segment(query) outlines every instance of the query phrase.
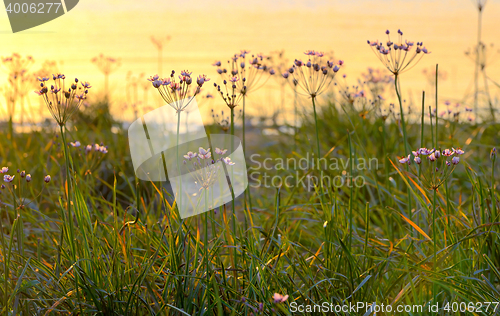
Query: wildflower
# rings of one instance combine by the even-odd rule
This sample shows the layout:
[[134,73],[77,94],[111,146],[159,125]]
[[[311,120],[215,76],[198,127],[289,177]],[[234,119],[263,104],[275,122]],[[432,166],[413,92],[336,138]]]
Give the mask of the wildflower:
[[448,157],[454,154],[455,152],[453,150],[445,149],[442,153],[443,155]]
[[435,155],[435,153],[430,154],[427,158],[430,159],[428,160],[432,162],[436,160],[437,158]]
[[[215,85],[227,105],[231,108],[235,107],[243,96],[262,87],[270,77],[266,74],[275,75],[275,70],[268,67],[266,64],[267,57],[265,57],[261,54],[247,56],[251,52],[243,50],[238,54],[234,54],[230,61],[231,69],[229,72],[231,76],[228,76],[228,70],[224,68],[221,68],[221,63],[219,62],[213,65],[218,67],[217,71],[222,77],[226,90],[225,92],[221,90],[219,85]],[[227,86],[227,82],[231,82],[234,84]]]
[[20,177],[23,178],[26,176],[26,172],[24,170],[20,172]]
[[386,67],[390,72],[396,75],[410,69],[413,62],[418,63],[424,54],[429,54],[430,52],[424,47],[422,42],[417,42],[413,50],[414,43],[406,40],[403,43],[402,32],[398,29],[399,39],[397,43],[392,42],[388,31],[386,31],[388,39],[384,47],[384,44],[377,41],[376,42],[366,41],[379,59]]
[[14,180],[15,176],[5,175],[4,176],[4,182],[10,183],[11,182]]
[[288,299],[289,295],[284,295],[284,296],[278,293],[274,293],[273,298],[274,303],[277,304],[285,302]]
[[231,161],[230,157],[227,157],[222,159],[225,164],[231,166],[235,165],[235,163]]
[[29,182],[27,183],[31,182],[31,176],[32,175],[28,174],[26,176],[26,182]]
[[87,154],[92,151],[92,145],[87,145],[85,148],[85,150],[86,154]]
[[2,184],[0,187],[3,191],[6,187],[6,186]]
[[[71,116],[78,110],[81,105],[83,100],[88,93],[88,89],[92,87],[88,82],[82,83],[82,87],[62,91],[60,87],[65,87],[65,76],[61,74],[57,75],[53,75],[54,84],[50,86],[51,95],[47,94],[48,88],[42,81],[43,88],[39,91],[35,91],[38,95],[42,97],[46,104],[51,114],[60,126],[64,126]],[[75,79],[75,83],[77,83],[79,79]],[[83,90],[81,94],[76,93]]]
[[417,156],[417,157],[414,158],[415,163],[420,164],[421,162],[421,158]]
[[301,60],[295,59],[294,63],[288,72],[288,73],[293,75],[294,83],[296,80],[298,86],[305,92],[305,94],[313,98],[321,94],[330,85],[343,62],[344,61],[339,61],[338,65],[334,65],[334,63],[330,61],[323,61],[322,58],[324,55],[323,53],[310,50],[305,52],[305,54],[310,57],[306,63],[302,62]]
[[51,180],[51,176],[49,175],[47,175],[44,177],[44,181],[45,183],[49,183]]
[[[207,189],[213,185],[219,178],[219,174],[221,166],[218,162],[222,162],[231,165],[235,165],[231,161],[229,157],[224,158],[220,158],[215,161],[211,159],[211,155],[210,148],[206,149],[199,147],[199,153],[189,152],[183,156],[188,160],[183,162],[188,169],[190,174],[194,177],[195,183],[200,186],[200,190]],[[227,152],[227,150],[219,149],[217,148],[219,152]]]
[[212,118],[213,118],[215,123],[217,123],[224,132],[227,132],[229,130],[230,126],[230,120],[229,116],[224,116],[224,111],[221,111],[221,115],[219,117],[219,114],[215,114],[213,108],[212,111]]
[[461,155],[465,154],[464,153],[464,152],[461,148],[455,149],[453,147],[453,150],[456,154]]
[[188,159],[189,160],[190,160],[196,157],[197,155],[197,153],[194,153],[190,151],[185,155],[184,154],[184,158]]
[[455,165],[459,163],[460,159],[458,156],[456,156],[452,158],[452,163]]
[[196,86],[192,85],[193,81],[191,77],[192,72],[184,70],[179,77],[179,81],[177,83],[174,75],[176,71],[172,71],[170,78],[159,78],[159,75],[152,76],[146,80],[152,82],[153,87],[157,89],[164,101],[166,102],[175,109],[177,113],[179,113],[184,110],[201,90],[204,83],[210,80],[206,75],[199,75],[196,81]]
[[399,159],[399,162],[402,164],[410,164],[410,155],[406,156],[408,157],[403,157]]
[[7,173],[9,170],[9,168],[7,167],[2,167],[2,169],[0,171],[1,174]]
[[215,153],[219,155],[223,155],[226,154],[227,150],[221,150],[220,148],[216,148],[215,151]]
[[495,147],[493,147],[490,153],[490,159],[494,161],[496,159],[496,155],[497,151]]
[[199,150],[199,157],[202,159],[207,159],[211,158],[211,155],[210,148],[209,148],[205,150],[204,148],[200,147]]
[[70,145],[73,147],[80,147],[81,145],[82,144],[78,141],[74,142],[70,142]]

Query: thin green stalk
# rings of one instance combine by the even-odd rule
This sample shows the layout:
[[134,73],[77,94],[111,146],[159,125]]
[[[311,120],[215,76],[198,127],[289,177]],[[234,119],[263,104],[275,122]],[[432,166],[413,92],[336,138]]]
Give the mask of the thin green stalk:
[[[437,257],[436,259],[437,251],[437,239],[436,235],[437,233],[436,216],[436,201],[437,189],[433,189],[433,196],[432,223],[433,245],[433,271],[437,271]],[[434,302],[436,301],[437,291],[437,287],[435,283],[433,283],[433,290]]]
[[[231,200],[232,212],[232,228],[234,245],[232,246],[235,246],[236,242],[236,219],[235,200],[235,196],[234,191],[231,187],[232,202]],[[233,279],[234,286],[236,289],[237,280],[236,271],[238,264],[237,256],[237,252],[236,248],[233,248],[235,266],[233,267],[234,271],[234,281]],[[231,124],[230,131],[231,135],[234,136],[234,109],[235,108],[231,107],[231,121],[230,126]],[[234,142],[232,139],[231,144],[231,152],[234,152]]]
[[[352,181],[351,180],[350,186],[349,210],[349,251],[352,255],[352,246],[353,226],[353,207],[354,195],[353,193],[354,189]],[[353,158],[352,145],[350,133],[348,130],[349,151],[349,156],[350,176],[352,180],[352,178],[353,174],[352,169]]]
[[[73,191],[73,184],[70,171],[70,166],[69,155],[67,149],[67,144],[65,136],[65,125],[60,124],[60,129],[64,151],[65,160],[66,166],[66,180],[67,190],[68,190],[66,195],[67,199],[67,205],[68,215],[69,229],[70,239],[69,243],[72,249],[73,260],[76,264],[77,259],[74,234],[73,219],[71,203],[72,189]],[[79,297],[79,273],[75,273],[75,283],[76,295],[80,303],[79,305],[80,311],[83,314],[81,303]]]
[[406,126],[404,115],[403,107],[401,97],[398,86],[398,78],[399,76],[396,72],[394,83],[396,92],[400,107],[400,111],[401,121],[403,134],[405,153],[406,157],[409,153],[407,141]]
[[435,102],[436,106],[435,121],[435,130],[436,128],[435,135],[436,139],[435,141],[435,145],[436,147],[440,146],[438,144],[438,107],[438,64],[436,64],[435,79]]
[[[397,95],[400,107],[400,112],[403,134],[405,153],[405,157],[410,154],[408,147],[406,132],[406,123],[405,123],[403,107],[402,102],[401,95],[399,91],[398,82],[398,75],[399,74],[395,73],[395,81],[394,79],[396,93]],[[408,215],[411,222],[412,219],[412,211],[411,194],[409,189],[408,192]],[[409,171],[409,166],[407,163],[406,166],[407,171]]]
[[[314,114],[315,123],[316,137],[317,157],[317,159],[321,159],[320,149],[319,132],[318,122],[315,101],[315,96],[312,97],[312,102]],[[324,199],[323,194],[324,196],[323,183],[323,182],[321,178],[321,173],[320,171],[319,181],[320,189],[320,193],[321,207],[325,206]]]

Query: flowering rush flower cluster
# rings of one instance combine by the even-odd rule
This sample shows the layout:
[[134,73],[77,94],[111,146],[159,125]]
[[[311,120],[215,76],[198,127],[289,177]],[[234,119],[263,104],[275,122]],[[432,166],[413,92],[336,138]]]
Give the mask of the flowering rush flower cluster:
[[418,174],[422,177],[422,181],[431,189],[435,190],[450,176],[454,169],[460,162],[460,156],[465,153],[462,149],[458,148],[440,150],[434,149],[420,148],[407,156],[399,158],[399,163],[411,165],[413,155],[413,162],[417,165],[420,170],[420,172],[413,171],[414,176]]
[[[91,144],[84,147],[86,155],[93,151],[102,153],[103,154],[107,154],[108,152],[108,146],[104,146],[103,144],[99,144],[95,143],[97,144],[91,145]],[[81,143],[78,141],[74,141],[76,142],[70,142],[70,144],[72,147],[77,148],[81,147]]]
[[392,43],[389,30],[384,33],[386,33],[388,39],[384,47],[384,43],[378,41],[366,41],[370,46],[376,55],[389,71],[396,75],[412,68],[425,54],[431,53],[424,47],[422,42],[415,43],[410,41],[404,40],[403,42],[403,31],[398,30],[398,43]]
[[169,78],[160,78],[158,75],[152,76],[147,80],[151,82],[154,88],[158,89],[159,92],[164,101],[170,105],[179,113],[184,110],[201,90],[204,83],[210,80],[206,75],[199,75],[194,85],[193,82],[192,73],[186,70],[182,71],[178,77],[179,81],[176,81],[175,72],[173,69]]
[[[452,105],[450,101],[448,101],[448,100],[443,103],[446,107],[446,109],[441,111],[438,116],[443,118],[446,117],[451,121],[452,120],[456,122],[460,120],[461,113],[467,115],[465,119],[470,122],[474,120],[473,114],[472,116],[473,109],[467,106],[462,107],[460,103],[456,103]],[[433,112],[435,113],[435,108]],[[430,115],[433,116],[435,115]]]
[[338,60],[338,65],[331,61],[323,62],[324,53],[311,50],[304,53],[309,58],[305,62],[296,58],[294,63],[290,69],[281,75],[286,79],[292,76],[294,84],[302,89],[305,93],[307,95],[313,98],[321,94],[330,84],[334,80],[335,75],[343,64],[342,60]]
[[[3,178],[4,182],[9,183],[13,182],[16,176],[14,175],[8,175],[9,169],[8,167],[2,167],[0,170],[0,174],[3,174]],[[24,170],[22,171],[18,169],[16,173],[19,173],[20,178],[25,179],[26,182],[29,183],[32,181],[32,177],[29,173],[27,174]],[[44,182],[49,183],[51,178],[50,175],[48,175],[44,177]],[[5,185],[2,184],[0,187],[2,189],[6,189]]]
[[275,74],[275,70],[267,66],[265,62],[268,58],[261,54],[250,55],[250,51],[245,50],[241,50],[240,53],[235,54],[228,63],[232,66],[230,71],[222,67],[221,61],[217,61],[212,65],[217,67],[217,73],[221,76],[224,81],[224,85],[228,85],[229,81],[232,88],[233,84],[239,92],[243,95],[256,90],[263,86],[270,77],[265,74],[273,75]]
[[228,150],[216,148],[215,151],[215,156],[219,156],[215,161],[212,157],[212,153],[209,148],[207,149],[200,147],[198,152],[189,152],[183,157],[185,158],[184,163],[187,167],[191,175],[193,175],[196,184],[200,186],[200,191],[203,189],[207,189],[215,183],[219,177],[219,173],[221,164],[217,164],[222,161],[225,165],[232,166],[236,164],[228,157],[224,157]]
[[66,76],[62,74],[52,75],[53,84],[50,87],[50,91],[46,83],[50,79],[47,77],[39,77],[38,79],[41,89],[34,92],[41,96],[42,96],[50,112],[59,125],[64,126],[68,120],[79,108],[86,97],[91,86],[88,82],[80,82],[81,85],[78,85],[79,81],[76,77],[69,87],[65,84]]

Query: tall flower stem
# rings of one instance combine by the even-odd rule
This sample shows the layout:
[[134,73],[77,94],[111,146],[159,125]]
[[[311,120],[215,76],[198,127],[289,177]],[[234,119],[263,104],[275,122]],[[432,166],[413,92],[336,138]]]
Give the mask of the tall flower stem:
[[477,36],[476,55],[475,65],[474,80],[474,112],[477,116],[478,110],[478,87],[480,62],[479,57],[480,59],[479,53],[481,42],[482,20],[482,7],[479,7],[478,14],[478,23]]
[[[317,159],[321,159],[320,152],[319,130],[318,123],[316,107],[315,102],[315,96],[312,96],[312,102],[314,114],[315,123],[316,137],[317,157]],[[323,185],[322,180],[320,175],[319,179],[320,191],[320,198],[322,207],[324,206],[323,195]]]
[[[76,252],[73,222],[72,208],[71,205],[72,203],[71,198],[73,190],[73,182],[71,177],[70,166],[70,162],[69,155],[67,149],[67,144],[65,134],[65,124],[59,124],[63,146],[66,166],[66,179],[67,195],[67,204],[69,231],[69,244],[71,248],[72,252],[73,260],[76,264],[77,259]],[[77,271],[75,274],[75,281],[76,295],[79,299],[79,274]],[[79,304],[80,312],[83,313],[81,304]]]
[[[242,141],[243,151],[246,157],[247,151],[246,153],[246,148],[245,127],[246,124],[245,119],[245,105],[246,95],[244,94],[242,98]],[[248,186],[245,191],[244,197],[245,205],[249,212],[251,212],[252,206],[251,197],[250,186]]]
[[[401,120],[403,134],[405,153],[406,157],[409,153],[408,146],[406,132],[406,125],[404,117],[404,113],[403,108],[401,96],[399,89],[398,80],[398,74],[396,71],[394,82],[395,86],[395,90],[397,95],[400,108],[400,112]],[[412,215],[411,196],[410,191],[408,191],[408,215],[410,220],[412,220]],[[407,165],[406,164],[407,171],[409,170],[409,166]]]
[[[437,189],[433,189],[433,197],[432,220],[432,224],[433,246],[433,270],[436,271],[437,269],[437,257],[436,259],[437,251],[437,241],[436,236],[437,232],[436,217],[436,201]],[[437,292],[437,287],[435,283],[433,283],[433,291],[434,301],[436,300]]]
[[[236,242],[235,238],[236,234],[236,222],[235,203],[235,199],[234,190],[235,189],[231,188],[232,202],[231,200],[232,212],[232,221],[233,241],[233,246]],[[237,276],[237,266],[238,262],[237,257],[237,251],[235,247],[234,250],[234,285],[236,288]],[[230,132],[233,137],[234,135],[234,107],[231,107],[231,113]],[[231,153],[234,152],[234,142],[235,141],[231,140]]]
[[435,121],[435,145],[437,147],[439,147],[438,142],[438,100],[438,64],[436,64],[435,77],[435,102],[436,106]]

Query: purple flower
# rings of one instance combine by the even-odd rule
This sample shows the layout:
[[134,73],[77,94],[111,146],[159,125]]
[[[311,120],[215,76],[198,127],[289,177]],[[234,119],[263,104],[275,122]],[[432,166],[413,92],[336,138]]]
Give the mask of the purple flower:
[[415,163],[420,164],[421,162],[421,158],[417,156],[417,157],[414,158]]
[[205,150],[204,148],[200,147],[199,150],[199,157],[202,159],[207,159],[211,158],[211,155],[210,148],[209,148]]
[[27,174],[26,177],[26,182],[30,182],[31,180],[32,179],[30,174]]
[[4,176],[4,182],[10,183],[11,182],[14,180],[15,176],[5,175]]
[[456,156],[452,158],[452,162],[455,166],[456,165],[459,163],[460,159],[458,156]]
[[438,158],[435,157],[435,153],[431,153],[433,154],[430,154],[427,158],[432,162],[436,160]]
[[283,78],[288,79],[289,75],[289,72],[286,72],[282,74]]
[[454,152],[458,154],[459,155],[463,155],[464,153],[464,152],[461,148],[455,149],[453,147]]
[[9,170],[9,168],[7,167],[3,167],[0,169],[0,173],[3,174],[8,172]]
[[189,160],[190,160],[196,157],[197,155],[197,153],[194,153],[190,151],[185,155],[184,154],[184,158],[188,159]]
[[45,183],[49,183],[51,180],[51,176],[49,175],[47,175],[44,177],[44,181]]

